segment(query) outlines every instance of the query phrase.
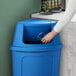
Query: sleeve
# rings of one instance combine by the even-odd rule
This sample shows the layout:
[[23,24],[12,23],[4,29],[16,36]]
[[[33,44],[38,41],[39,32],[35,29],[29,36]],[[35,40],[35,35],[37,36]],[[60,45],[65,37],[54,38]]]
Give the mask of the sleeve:
[[63,15],[61,19],[61,21],[60,19],[54,28],[53,28],[55,32],[60,32],[69,22],[75,13],[76,11],[76,0],[69,0],[67,6],[66,10]]

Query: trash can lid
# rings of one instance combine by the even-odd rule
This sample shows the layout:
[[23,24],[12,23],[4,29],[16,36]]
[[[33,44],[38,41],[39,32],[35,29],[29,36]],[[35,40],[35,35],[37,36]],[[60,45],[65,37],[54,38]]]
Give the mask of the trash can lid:
[[[52,42],[46,44],[25,44],[22,40],[23,38],[22,36],[23,36],[23,24],[35,24],[35,25],[38,24],[38,25],[42,23],[42,24],[46,24],[49,23],[49,24],[52,24],[55,25],[56,24],[56,21],[53,21],[53,20],[43,20],[43,19],[28,19],[28,20],[20,21],[20,22],[18,22],[19,25],[16,26],[13,42],[10,48],[12,51],[49,51],[49,50],[56,50],[56,49],[59,49],[62,48],[62,45],[59,38],[59,34],[58,34],[53,38]],[[28,26],[28,25],[25,25]],[[29,26],[30,26],[30,25]]]
[[31,24],[29,25],[25,25],[27,26],[31,26],[32,23],[33,25],[46,24],[51,24],[49,23],[54,24],[58,23],[56,22],[58,21],[50,20],[41,19],[31,18],[33,19],[29,19],[17,22],[18,23],[26,24],[24,23],[29,24]]

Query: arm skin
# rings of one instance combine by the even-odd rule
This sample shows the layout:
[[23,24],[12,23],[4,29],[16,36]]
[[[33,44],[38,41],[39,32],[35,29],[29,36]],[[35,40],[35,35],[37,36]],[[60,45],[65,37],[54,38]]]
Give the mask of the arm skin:
[[59,21],[58,22],[51,32],[50,32],[43,37],[41,41],[43,42],[41,43],[46,43],[50,42],[51,39],[64,28],[69,22],[75,13],[76,11],[76,0],[69,0],[67,6],[66,10],[63,15],[61,20]]

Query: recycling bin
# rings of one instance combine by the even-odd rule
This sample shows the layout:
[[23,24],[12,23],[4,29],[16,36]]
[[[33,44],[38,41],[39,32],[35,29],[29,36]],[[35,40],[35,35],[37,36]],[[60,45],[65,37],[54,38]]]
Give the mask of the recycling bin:
[[60,58],[60,54],[62,46],[62,45],[59,38],[59,34],[56,35],[49,43],[45,44],[41,43],[41,38],[46,34],[51,31],[56,24],[58,22],[51,20],[47,20],[39,19],[33,18],[35,19],[30,19],[22,21],[17,22],[16,25],[14,36],[12,44],[10,48],[11,48],[12,58],[12,69],[13,67],[12,72],[13,76],[59,76],[58,73],[59,75],[59,70]]

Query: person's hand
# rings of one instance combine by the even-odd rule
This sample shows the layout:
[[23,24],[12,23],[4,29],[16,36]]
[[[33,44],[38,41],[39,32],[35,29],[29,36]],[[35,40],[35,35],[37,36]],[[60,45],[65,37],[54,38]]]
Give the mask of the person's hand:
[[41,40],[42,43],[46,43],[50,42],[57,33],[57,31],[56,33],[53,29],[52,31],[45,35]]

